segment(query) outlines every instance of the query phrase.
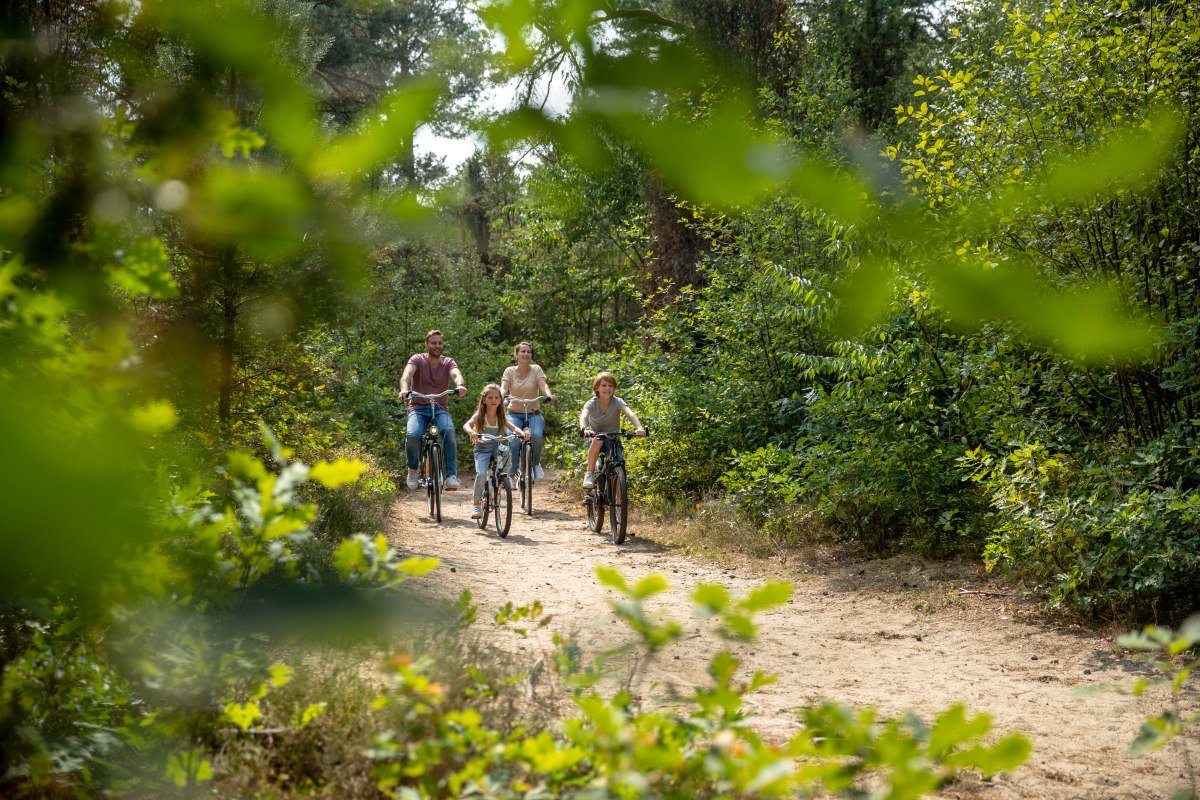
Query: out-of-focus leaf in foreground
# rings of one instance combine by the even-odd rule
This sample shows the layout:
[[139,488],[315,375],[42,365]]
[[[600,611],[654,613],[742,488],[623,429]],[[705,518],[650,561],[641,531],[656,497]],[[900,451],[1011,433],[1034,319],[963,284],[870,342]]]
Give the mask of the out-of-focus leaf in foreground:
[[8,380],[0,385],[0,494],[4,497],[0,526],[0,548],[5,554],[0,563],[0,592],[9,597],[31,598],[52,587],[67,588],[72,595],[90,596],[110,577],[109,566],[150,543],[153,530],[141,489],[145,484],[144,462],[147,440],[126,420],[101,415],[82,427],[69,407],[60,406],[64,395],[26,374],[19,387]]

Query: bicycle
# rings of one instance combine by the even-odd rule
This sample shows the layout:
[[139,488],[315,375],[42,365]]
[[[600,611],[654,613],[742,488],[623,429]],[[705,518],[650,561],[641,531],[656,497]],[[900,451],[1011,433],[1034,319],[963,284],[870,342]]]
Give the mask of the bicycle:
[[[439,428],[434,415],[429,421],[421,438],[418,471],[420,485],[426,490],[429,514],[440,524],[442,520],[441,501],[443,474],[445,469]],[[449,389],[434,395],[426,395],[411,390],[408,394],[408,399],[419,398],[428,400],[433,407],[438,399],[448,396],[457,396],[456,389]]]
[[[597,459],[594,475],[595,484],[585,497],[584,502],[588,510],[588,527],[597,534],[602,531],[607,515],[613,543],[621,545],[626,537],[628,505],[628,483],[621,439],[648,435],[648,431],[639,434],[619,430],[606,433],[595,433],[584,438],[612,439],[610,448],[602,447]],[[607,455],[606,450],[612,450],[612,456]]]
[[481,530],[486,529],[490,513],[497,533],[502,538],[506,537],[510,530],[512,514],[512,489],[507,471],[511,452],[508,442],[514,437],[495,436],[490,434],[478,434],[476,438],[479,442],[498,442],[498,454],[490,460],[482,498],[480,503],[481,515],[477,521],[477,525]]
[[[522,443],[515,462],[517,467],[516,474],[518,491],[520,497],[522,510],[528,515],[533,516],[533,488],[535,480],[535,466],[532,453],[532,440],[527,438]],[[531,404],[543,401],[554,402],[547,396],[540,395],[535,398],[529,399],[517,398],[509,396],[505,398],[506,404],[521,403],[525,410],[519,413],[525,414],[528,422],[528,409]],[[527,423],[524,429],[528,435],[530,429]]]

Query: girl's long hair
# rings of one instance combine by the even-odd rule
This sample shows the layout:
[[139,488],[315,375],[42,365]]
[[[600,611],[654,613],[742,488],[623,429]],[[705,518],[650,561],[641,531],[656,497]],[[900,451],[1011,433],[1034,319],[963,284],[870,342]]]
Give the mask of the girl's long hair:
[[500,385],[493,383],[489,383],[483,387],[480,395],[475,413],[471,418],[471,427],[478,433],[482,433],[486,420],[486,414],[485,399],[490,391],[494,391],[501,396],[501,404],[497,408],[497,422],[502,430],[504,426],[503,421],[505,415],[502,407],[503,403],[503,396]]

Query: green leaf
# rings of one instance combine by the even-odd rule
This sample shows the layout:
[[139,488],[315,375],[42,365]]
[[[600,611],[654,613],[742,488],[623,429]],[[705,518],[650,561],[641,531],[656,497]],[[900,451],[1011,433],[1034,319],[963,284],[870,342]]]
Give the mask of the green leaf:
[[739,660],[733,655],[726,651],[721,651],[712,658],[708,667],[708,671],[718,685],[724,686],[728,685],[740,664]]
[[770,582],[752,590],[751,594],[738,605],[751,613],[785,604],[792,597],[793,587],[789,582]]
[[668,583],[664,576],[655,574],[642,578],[636,585],[633,591],[633,596],[640,600],[668,590]]
[[693,595],[694,602],[701,607],[701,612],[707,615],[720,612],[727,608],[731,600],[729,593],[723,586],[716,584],[700,584],[696,589]]
[[169,755],[166,769],[167,775],[176,786],[182,788],[194,783],[208,782],[213,776],[211,762],[203,756],[203,752],[197,748],[183,754],[173,753]]
[[1134,740],[1130,749],[1131,753],[1135,755],[1143,755],[1160,748],[1181,732],[1182,728],[1178,716],[1170,712],[1165,712],[1160,715],[1144,721],[1141,726],[1139,734]]
[[256,482],[269,476],[265,466],[256,458],[246,453],[240,452],[232,452],[227,455],[228,464],[231,472],[235,475],[251,482]]
[[418,126],[430,117],[444,87],[441,81],[433,78],[411,79],[384,97],[376,108],[364,115],[368,122],[363,129],[347,135],[332,143],[313,160],[313,172],[318,175],[354,176],[371,172],[395,160],[403,150],[403,145],[411,141]]
[[112,271],[112,279],[117,286],[134,295],[146,295],[161,299],[169,299],[178,296],[178,285],[169,270],[169,259],[164,245],[156,238],[139,240],[118,256],[119,264]]
[[[441,561],[436,558],[425,558],[411,557],[401,562],[397,566],[398,571],[410,577],[417,577],[427,574],[440,565]],[[377,542],[381,540],[386,544],[386,538],[379,534],[376,539]]]
[[631,590],[627,583],[618,570],[613,567],[601,565],[595,568],[595,574],[597,578],[602,584],[618,590],[628,596],[632,596]]
[[270,681],[273,686],[277,688],[288,684],[293,678],[295,673],[292,668],[280,662],[275,662],[269,669]]
[[149,435],[154,435],[162,433],[174,427],[178,421],[178,415],[170,401],[160,400],[145,404],[133,410],[130,414],[130,421],[134,428]]
[[241,703],[231,702],[225,706],[223,717],[241,730],[247,730],[262,718],[261,710],[256,702]]
[[368,467],[362,461],[339,458],[331,462],[318,462],[310,468],[308,477],[328,488],[335,488],[341,485],[356,481]]
[[291,721],[292,727],[298,729],[302,729],[324,713],[327,707],[327,702],[318,702],[307,706],[298,714],[293,717]]
[[931,731],[928,749],[931,754],[940,756],[950,752],[960,744],[981,737],[991,729],[991,715],[982,713],[972,718],[967,717],[965,706],[956,703],[938,716]]

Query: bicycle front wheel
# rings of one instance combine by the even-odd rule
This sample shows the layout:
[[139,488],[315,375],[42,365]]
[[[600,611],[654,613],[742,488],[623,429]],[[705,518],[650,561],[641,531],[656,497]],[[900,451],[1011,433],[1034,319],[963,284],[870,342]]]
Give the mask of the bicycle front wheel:
[[532,445],[527,443],[522,448],[522,462],[520,466],[522,476],[521,483],[522,507],[527,514],[531,516],[533,512],[534,467],[532,455]]
[[606,492],[607,482],[604,473],[599,473],[596,477],[596,482],[586,502],[588,513],[588,526],[594,533],[600,533],[604,527],[606,512]]
[[610,531],[615,544],[622,544],[626,537],[628,503],[626,474],[623,466],[616,466],[613,470],[609,484],[610,526]]
[[512,514],[512,499],[511,484],[507,475],[500,475],[495,483],[494,507],[494,525],[499,537],[506,537],[510,529]]
[[442,519],[441,508],[442,472],[441,448],[435,445],[430,448],[427,460],[428,475],[427,480],[428,504],[430,516],[440,523]]

